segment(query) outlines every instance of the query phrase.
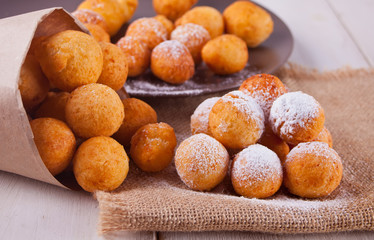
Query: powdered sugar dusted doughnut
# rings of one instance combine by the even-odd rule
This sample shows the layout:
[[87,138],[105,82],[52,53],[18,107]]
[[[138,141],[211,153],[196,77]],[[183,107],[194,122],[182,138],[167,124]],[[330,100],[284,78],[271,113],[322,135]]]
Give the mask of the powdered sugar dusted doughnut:
[[273,131],[284,140],[289,143],[295,145],[301,142],[311,141],[316,138],[323,128],[325,119],[324,112],[319,103],[311,96],[300,91],[298,92],[293,92],[284,94],[274,101],[272,108],[271,108],[269,121],[272,126]]
[[301,197],[313,198],[326,196],[336,189],[341,182],[343,169],[341,159],[337,153],[325,143],[321,142],[308,142],[306,143],[301,143],[292,149],[288,155],[284,165],[284,184],[290,192]]
[[253,98],[246,95],[240,91],[232,91],[221,98],[213,107],[209,116],[209,127],[213,137],[215,138],[228,148],[237,149],[242,149],[252,144],[256,143],[263,133],[264,127],[264,114],[260,107]]
[[178,148],[175,155],[175,164],[178,174],[183,182],[190,188],[194,190],[205,191],[209,191],[220,183],[224,178],[228,170],[229,159],[229,155],[223,145],[213,138],[205,134],[196,134],[183,141]]
[[204,133],[208,135],[212,135],[209,129],[209,115],[211,110],[214,105],[220,98],[218,97],[213,97],[207,99],[200,104],[196,109],[191,117],[191,130],[192,134]]
[[250,146],[237,154],[233,161],[231,172],[231,178],[234,189],[237,193],[243,196],[253,198],[265,198],[271,196],[278,191],[282,183],[283,177],[282,167],[279,159],[275,153],[269,149],[259,144],[255,144]]
[[88,9],[79,9],[73,12],[72,11],[72,15],[78,19],[80,21],[85,24],[92,24],[97,25],[101,27],[107,32],[108,32],[108,27],[103,16],[96,12]]

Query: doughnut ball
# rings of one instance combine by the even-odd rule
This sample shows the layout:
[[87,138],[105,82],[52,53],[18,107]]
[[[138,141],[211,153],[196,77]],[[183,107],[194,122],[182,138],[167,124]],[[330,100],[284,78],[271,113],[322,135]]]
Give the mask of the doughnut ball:
[[166,29],[168,33],[168,38],[166,39],[170,39],[170,35],[171,33],[174,29],[174,23],[167,18],[163,15],[158,15],[154,17],[152,17],[161,23]]
[[178,174],[183,182],[191,189],[201,191],[209,191],[219,184],[223,180],[227,173],[229,165],[229,154],[223,145],[213,138],[205,134],[201,133],[192,136],[183,141],[178,148],[175,155],[175,166]]
[[196,65],[198,65],[201,61],[201,51],[204,45],[210,40],[210,36],[208,31],[203,27],[199,25],[191,23],[188,23],[177,27],[171,34],[171,38],[172,40],[176,40],[180,42],[186,46],[190,52]]
[[84,24],[91,24],[99,26],[107,32],[109,31],[107,24],[104,19],[103,16],[98,13],[91,10],[85,9],[80,9],[73,12],[72,11],[72,15],[78,19],[78,20]]
[[226,75],[235,73],[240,71],[244,68],[248,61],[248,52],[247,47],[244,41],[234,35],[226,34],[209,41],[205,44],[202,50],[201,54],[203,60],[206,64],[214,73],[222,75]]
[[67,125],[63,122],[59,120],[51,118],[40,118],[30,121],[31,128],[34,136],[34,141],[36,145],[40,155],[45,165],[52,175],[56,175],[60,173],[67,168],[73,157],[76,147],[76,140],[73,133]]
[[45,98],[49,90],[49,83],[42,71],[38,62],[33,55],[27,55],[23,64],[20,71],[19,88],[23,103],[24,107],[27,112],[33,111]]
[[41,36],[37,37],[34,37],[31,42],[27,55],[34,55],[35,57],[35,53],[43,41],[49,37],[47,36]]
[[151,52],[147,45],[141,40],[135,37],[125,36],[120,39],[117,43],[117,46],[124,52],[127,57],[128,63],[128,76],[135,77],[143,73],[148,68],[150,64],[150,60]]
[[128,22],[131,19],[135,12],[137,8],[138,4],[138,0],[116,0],[122,7],[124,11],[123,13],[124,15],[124,22]]
[[283,173],[281,163],[277,155],[272,151],[266,147],[258,144],[254,144],[246,148],[235,156],[232,164],[231,173],[231,179],[235,192],[243,196],[250,198],[266,198],[271,196],[279,190],[283,180]]
[[120,186],[128,174],[129,166],[129,159],[122,145],[117,142],[112,138],[103,136],[99,136],[88,139],[79,146],[73,160],[73,169],[75,177],[79,185],[85,190],[89,192],[93,192],[98,190],[105,191],[111,191]]
[[264,114],[260,107],[255,101],[254,99],[246,95],[240,91],[233,91],[221,97],[213,107],[209,115],[209,128],[213,137],[223,144],[225,146],[232,149],[242,149],[257,142],[260,138],[264,129]]
[[99,44],[102,50],[103,56],[103,68],[100,76],[97,82],[98,83],[104,84],[110,87],[116,91],[122,88],[126,81],[127,80],[128,70],[127,56],[123,53],[121,49],[114,44],[104,42],[100,42]]
[[323,127],[322,131],[318,134],[317,138],[316,138],[312,141],[324,142],[328,144],[331,149],[333,145],[333,141],[332,136],[329,130],[325,127]]
[[42,117],[54,118],[64,122],[66,122],[65,115],[65,108],[68,100],[70,96],[70,93],[64,92],[57,92],[59,93],[52,92],[48,92],[48,94],[46,98],[35,112],[34,117],[37,118],[44,118]]
[[316,198],[326,196],[328,195],[338,187],[342,178],[343,168],[341,159],[337,153],[325,143],[321,142],[308,142],[306,143],[301,143],[292,149],[288,155],[284,165],[284,185],[291,193],[301,197],[312,198]]
[[53,35],[42,42],[36,53],[37,58],[39,61],[43,71],[53,86],[54,86],[64,91],[70,92],[80,86],[91,83],[95,83],[101,74],[103,62],[103,58],[101,49],[97,41],[92,37],[82,32],[78,31],[66,30]]
[[175,22],[176,27],[177,26],[189,23],[194,23],[202,26],[209,32],[211,39],[213,39],[223,34],[224,30],[224,21],[222,16],[220,12],[216,9],[212,7],[206,6],[198,6],[200,7],[195,7],[187,12]]
[[282,164],[283,165],[287,156],[288,152],[289,154],[290,149],[287,143],[274,134],[271,128],[267,126],[266,126],[264,131],[260,139],[259,139],[258,143],[268,148],[276,153]]
[[268,74],[259,74],[252,76],[245,80],[240,86],[239,90],[250,96],[254,98],[261,107],[263,111],[265,116],[265,120],[267,121],[269,117],[270,111],[274,101],[280,96],[288,92],[284,84],[275,76]]
[[267,39],[273,31],[273,21],[269,13],[260,7],[253,3],[249,1],[236,1],[230,5],[225,9],[223,13],[223,17],[225,22],[225,28],[227,33],[234,34],[242,39],[247,43],[248,47],[255,47],[259,45]]
[[119,129],[113,136],[118,142],[125,146],[129,145],[132,137],[139,128],[147,124],[152,123],[157,123],[157,115],[154,109],[149,105],[143,101],[135,98],[128,98],[122,100],[126,117],[124,119]]
[[177,142],[174,130],[170,125],[160,122],[162,123],[158,123],[148,124],[138,129],[131,139],[131,144],[130,153],[131,157],[137,166],[141,169],[146,172],[155,172],[160,171],[167,167],[171,162],[173,158],[174,154],[174,150],[176,146]]
[[220,98],[218,97],[213,97],[205,100],[197,107],[191,117],[191,123],[190,123],[192,135],[193,134],[203,133],[211,136],[212,135],[209,129],[209,115],[212,108],[215,104]]
[[98,136],[110,136],[116,132],[122,124],[125,114],[123,105],[117,93],[109,87],[105,85],[95,83],[82,86],[73,91],[70,96],[66,105],[65,113],[67,122],[77,136],[84,138],[88,138]]
[[89,31],[96,41],[101,42],[110,42],[110,37],[108,33],[101,27],[98,25],[91,24],[87,23],[88,24],[84,24],[84,25]]
[[192,7],[197,1],[198,0],[182,0],[184,1],[176,0],[153,0],[153,7],[156,13],[162,15],[166,16],[170,20],[174,21],[180,17]]
[[295,145],[301,142],[306,142],[314,140],[323,129],[325,118],[323,109],[317,101],[311,96],[300,91],[298,92],[294,92],[286,93],[275,100],[271,109],[269,121],[272,128],[275,133],[288,143]]
[[168,36],[168,32],[164,25],[157,20],[153,18],[139,18],[130,24],[127,30],[126,35],[127,36],[135,37],[144,42],[148,47],[151,51],[155,47],[162,42],[167,40]]
[[188,80],[194,75],[195,67],[193,59],[191,55],[186,46],[178,41],[174,40],[170,40],[163,42],[153,49],[151,56],[151,69],[153,74],[162,80],[169,83],[174,84],[181,84]]

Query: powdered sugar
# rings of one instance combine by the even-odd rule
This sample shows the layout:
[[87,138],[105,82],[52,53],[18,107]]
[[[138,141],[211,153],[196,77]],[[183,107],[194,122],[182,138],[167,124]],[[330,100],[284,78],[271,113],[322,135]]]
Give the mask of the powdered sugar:
[[187,48],[183,44],[178,41],[174,40],[169,40],[161,43],[155,47],[152,53],[152,57],[161,57],[167,59],[171,61],[175,61],[180,60],[180,58],[189,53]]
[[188,47],[189,46],[198,46],[207,42],[210,38],[209,32],[203,27],[199,25],[191,23],[186,23],[188,24],[181,25],[176,28],[171,34],[171,39],[173,40],[177,40]]
[[196,109],[191,117],[191,130],[193,134],[201,133],[205,133],[208,134],[209,132],[209,114],[211,110],[214,105],[220,98],[218,97],[213,97],[207,99],[200,104]]
[[308,142],[304,143],[299,144],[291,150],[286,160],[287,163],[290,159],[294,159],[294,156],[302,156],[305,154],[311,154],[317,157],[321,157],[322,161],[324,159],[338,159],[340,158],[336,151],[328,146],[328,144],[323,142]]

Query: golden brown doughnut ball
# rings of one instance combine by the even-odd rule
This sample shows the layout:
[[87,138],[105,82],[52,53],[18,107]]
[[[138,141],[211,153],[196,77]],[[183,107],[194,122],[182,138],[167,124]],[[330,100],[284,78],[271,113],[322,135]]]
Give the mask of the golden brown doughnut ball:
[[123,105],[117,93],[108,86],[94,83],[82,86],[72,92],[66,106],[66,119],[68,124],[72,129],[76,135],[82,138],[88,138],[98,136],[110,136],[116,132],[121,125],[125,115]]
[[128,76],[135,77],[141,74],[148,68],[150,64],[150,60],[151,52],[147,45],[141,40],[134,37],[124,36],[117,42],[117,46],[124,52],[127,57],[128,63]]
[[206,6],[198,6],[200,7],[195,7],[187,12],[175,22],[176,27],[177,26],[182,25],[188,23],[194,23],[202,26],[209,32],[211,39],[213,39],[223,34],[224,30],[224,21],[222,16],[220,12],[216,9],[212,7]]
[[325,119],[324,112],[320,104],[311,96],[300,91],[298,92],[292,92],[284,94],[275,100],[271,109],[270,114],[269,122],[272,127],[274,133],[288,143],[295,145],[301,142],[306,142],[314,140],[323,129]]
[[110,37],[108,33],[101,27],[99,25],[89,24],[84,24],[84,25],[89,31],[96,41],[101,42],[110,42]]
[[35,57],[35,50],[36,52],[42,42],[49,37],[47,36],[40,36],[38,37],[34,37],[32,40],[27,54],[30,55],[34,55]]
[[163,25],[166,29],[168,33],[168,38],[166,39],[170,39],[170,35],[171,33],[174,29],[174,23],[167,18],[163,15],[158,15],[153,18],[156,19],[158,21],[163,24]]
[[192,134],[194,134],[203,133],[211,136],[212,135],[209,129],[209,115],[212,108],[215,104],[220,98],[218,97],[213,97],[207,99],[200,104],[195,110],[191,117],[191,121],[190,125]]
[[166,40],[167,40],[168,36],[168,32],[164,25],[157,20],[153,18],[139,18],[130,24],[128,28],[125,36],[129,36],[137,38],[144,42],[149,48],[151,50],[157,46],[157,45]]
[[248,52],[247,47],[244,41],[234,35],[226,34],[209,41],[204,45],[201,55],[203,60],[207,65],[214,73],[224,75],[228,74],[232,74],[240,71],[244,68],[248,61]]
[[121,49],[114,44],[103,42],[99,43],[103,53],[103,69],[101,74],[97,82],[98,83],[104,84],[110,87],[116,91],[122,88],[125,83],[127,79],[128,71],[128,67],[127,56],[123,53]]
[[173,21],[180,17],[186,12],[195,4],[197,3],[197,0],[153,0],[153,6],[156,13],[159,14],[166,16],[169,19]]
[[191,55],[186,46],[178,41],[174,40],[170,40],[163,42],[153,49],[151,56],[151,69],[153,74],[162,80],[169,83],[174,84],[181,84],[188,80],[194,75],[195,67],[193,59]]
[[177,142],[174,130],[170,125],[160,122],[162,123],[158,123],[148,124],[138,129],[131,139],[131,143],[130,154],[132,159],[139,168],[146,172],[155,172],[160,171],[167,167],[171,162],[173,158],[174,154],[174,150],[176,146]]
[[126,177],[129,169],[129,159],[122,145],[117,142],[113,139],[109,137],[100,136],[88,139],[79,146],[73,160],[73,169],[75,177],[79,185],[85,190],[89,192],[93,192],[98,190],[105,191],[111,191],[120,186]]
[[274,134],[271,128],[272,127],[266,126],[264,132],[258,142],[260,144],[268,148],[276,153],[280,160],[282,164],[283,165],[287,155],[289,153],[290,149],[287,143]]
[[325,143],[321,142],[309,142],[305,143],[301,143],[292,149],[288,155],[284,165],[284,184],[291,193],[301,197],[314,198],[326,196],[336,189],[339,185],[342,178],[343,168],[341,159],[337,153]]
[[80,86],[91,83],[95,83],[101,74],[103,62],[103,58],[101,49],[97,41],[92,37],[82,32],[78,31],[66,30],[53,35],[41,43],[41,44],[36,53],[37,58],[39,61],[43,71],[53,86],[65,91],[69,92]]
[[324,142],[328,144],[331,149],[333,146],[333,141],[332,136],[329,130],[325,127],[323,127],[322,131],[318,134],[317,138],[316,138],[312,141]]
[[117,0],[118,3],[122,6],[124,10],[124,14],[125,18],[124,22],[128,22],[131,19],[135,12],[137,8],[138,4],[138,0]]
[[30,123],[33,133],[34,137],[34,141],[37,147],[42,160],[47,168],[54,176],[62,172],[69,164],[74,154],[76,147],[76,140],[73,133],[67,125],[63,122],[56,119],[50,118],[40,118],[32,120]]
[[275,153],[266,147],[259,144],[255,144],[248,147],[236,155],[232,163],[231,176],[232,184],[236,193],[243,196],[251,198],[266,198],[271,196],[277,192],[282,184],[283,174],[281,163],[279,159]]
[[186,46],[190,52],[194,60],[195,64],[196,65],[200,64],[201,60],[201,51],[204,45],[210,40],[210,36],[207,30],[203,27],[199,25],[191,23],[189,23],[179,26],[172,32],[171,37],[172,40],[176,40],[180,42]]
[[19,88],[23,103],[24,106],[27,112],[33,111],[37,105],[41,103],[45,98],[49,90],[49,83],[42,71],[38,62],[33,55],[27,55],[23,64],[20,71]]
[[225,22],[226,33],[235,34],[246,42],[249,47],[255,47],[259,45],[269,37],[273,30],[273,21],[269,13],[260,7],[253,3],[249,1],[236,1],[230,5],[224,10],[223,15]]
[[182,181],[191,189],[201,191],[209,191],[219,184],[227,174],[229,162],[229,155],[225,147],[212,137],[201,133],[192,136],[183,141],[178,148],[175,155],[175,166]]
[[157,123],[157,115],[154,109],[149,105],[143,101],[135,98],[128,98],[122,100],[126,117],[124,119],[122,124],[117,132],[112,136],[119,142],[125,146],[129,145],[132,137],[139,128],[147,124],[152,123]]
[[79,9],[73,12],[72,11],[72,15],[78,19],[78,20],[84,24],[91,24],[99,26],[106,32],[110,31],[109,30],[107,24],[104,19],[103,16],[98,13],[88,9]]
[[65,110],[66,104],[70,96],[70,94],[66,92],[57,92],[59,93],[52,92],[48,92],[48,94],[46,98],[35,112],[34,117],[37,118],[47,117],[50,118],[54,118],[64,122],[66,122],[65,115]]

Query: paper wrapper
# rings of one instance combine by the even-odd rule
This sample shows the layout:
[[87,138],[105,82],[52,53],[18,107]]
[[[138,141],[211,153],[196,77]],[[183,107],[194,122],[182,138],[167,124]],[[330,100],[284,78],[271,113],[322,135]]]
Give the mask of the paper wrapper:
[[0,170],[6,171],[52,184],[61,187],[68,188],[53,177],[43,163],[33,139],[33,135],[26,112],[24,108],[18,86],[20,70],[31,43],[33,37],[46,36],[51,35],[66,30],[76,30],[88,32],[85,27],[62,8],[51,8],[0,20],[0,38],[1,42],[0,51],[0,66],[1,70],[0,87],[0,134],[1,138],[0,151]]

